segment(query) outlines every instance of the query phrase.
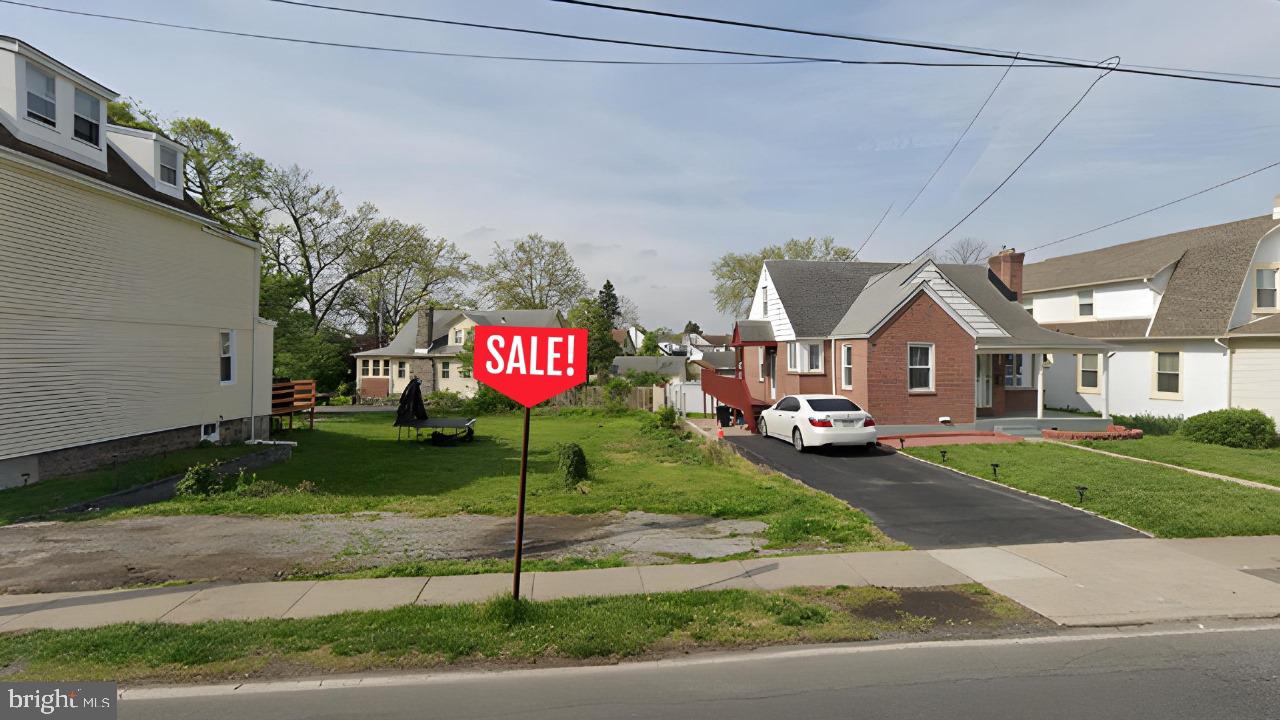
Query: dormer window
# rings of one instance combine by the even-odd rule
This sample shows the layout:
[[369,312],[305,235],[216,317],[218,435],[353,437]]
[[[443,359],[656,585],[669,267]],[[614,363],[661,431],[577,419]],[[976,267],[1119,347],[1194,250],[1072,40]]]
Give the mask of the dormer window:
[[97,147],[100,143],[100,128],[101,104],[99,99],[81,90],[75,89],[74,137]]
[[27,117],[52,127],[56,127],[56,104],[55,77],[46,73],[31,63],[26,63]]
[[178,164],[178,155],[175,149],[161,146],[159,150],[160,166],[159,178],[162,183],[176,187],[178,182],[177,168]]
[[1280,277],[1280,269],[1272,267],[1255,268],[1255,311],[1277,311],[1277,281]]

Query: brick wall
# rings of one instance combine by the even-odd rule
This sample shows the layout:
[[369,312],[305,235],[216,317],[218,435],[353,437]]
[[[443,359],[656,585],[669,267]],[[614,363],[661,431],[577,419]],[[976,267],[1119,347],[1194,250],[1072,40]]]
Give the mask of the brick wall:
[[[973,422],[975,414],[975,358],[973,338],[927,295],[920,294],[868,341],[866,371],[866,409],[874,415],[880,424],[936,424],[939,417],[950,416],[956,423]],[[909,393],[907,389],[907,346],[915,341],[934,344],[934,391],[929,393]]]

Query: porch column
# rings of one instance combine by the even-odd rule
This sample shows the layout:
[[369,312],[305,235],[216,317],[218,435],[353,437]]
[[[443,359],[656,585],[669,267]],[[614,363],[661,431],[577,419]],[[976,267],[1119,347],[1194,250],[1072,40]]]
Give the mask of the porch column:
[[1036,416],[1038,420],[1044,419],[1044,366],[1042,353],[1035,353],[1033,356],[1033,361],[1036,367]]
[[1109,407],[1108,378],[1109,352],[1100,352],[1101,360],[1099,386],[1101,406],[1101,417],[1104,419],[1110,419]]

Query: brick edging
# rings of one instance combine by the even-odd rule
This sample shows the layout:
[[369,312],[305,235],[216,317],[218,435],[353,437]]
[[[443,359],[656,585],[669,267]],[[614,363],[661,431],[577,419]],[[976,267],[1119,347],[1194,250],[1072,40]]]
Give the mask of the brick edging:
[[1140,458],[1061,441],[1045,438],[1045,442],[1121,459],[1155,465],[1185,472],[1202,477],[1239,484],[1243,486],[1275,492],[1280,492],[1280,487],[1211,472],[1144,458]]
[[979,480],[1009,490],[1057,504],[1067,508],[1085,513],[1112,523],[1117,524],[1135,531],[1149,538],[1156,538],[1154,534],[1123,522],[1103,515],[1097,512],[1070,504],[1056,499],[1038,494],[965,472],[946,465],[923,459],[907,453],[895,450],[895,452],[915,461],[923,463],[961,475]]

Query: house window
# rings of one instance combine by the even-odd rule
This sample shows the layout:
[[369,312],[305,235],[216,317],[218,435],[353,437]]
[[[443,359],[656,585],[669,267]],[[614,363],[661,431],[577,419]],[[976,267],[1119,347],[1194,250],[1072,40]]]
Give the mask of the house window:
[[234,382],[234,331],[224,330],[219,333],[219,357],[220,383],[227,384]]
[[1009,388],[1030,388],[1034,386],[1031,375],[1032,366],[1031,355],[1023,354],[1005,354],[1004,359],[1004,387]]
[[464,342],[464,331],[459,329],[454,331],[454,345],[462,345]]
[[383,370],[382,375],[386,377],[390,377],[390,371],[391,361],[388,359],[383,359],[382,364]]
[[160,171],[159,176],[162,183],[176,187],[178,182],[177,178],[178,154],[176,150],[168,147],[161,147],[159,155],[160,159]]
[[788,369],[793,372],[803,373],[822,372],[822,344],[810,342],[791,342],[788,346]]
[[1078,356],[1078,367],[1077,390],[1083,393],[1097,393],[1099,388],[1099,378],[1100,356],[1096,354],[1083,354]]
[[74,137],[95,146],[99,146],[100,134],[100,120],[101,104],[99,99],[76,88],[74,99],[75,108],[74,117]]
[[1094,299],[1092,290],[1084,290],[1077,293],[1078,307],[1078,315],[1082,317],[1094,316]]
[[397,377],[403,380],[406,376],[406,367],[407,363],[404,361],[398,361],[397,368]]
[[1159,398],[1177,398],[1181,396],[1181,352],[1155,352],[1155,359],[1153,396]]
[[56,127],[56,105],[55,80],[53,76],[44,72],[30,62],[26,63],[27,117],[52,127]]
[[446,379],[450,377],[450,368],[451,366],[449,361],[443,361],[441,365],[441,377]]
[[762,307],[762,315],[767,317],[769,312],[769,291],[767,285],[762,288],[763,292]]
[[766,370],[766,352],[764,347],[759,347],[759,362],[758,369],[759,371],[758,378],[760,382],[764,382]]
[[361,376],[369,376],[370,372],[370,359],[362,359],[361,364]]
[[853,385],[853,346],[845,343],[842,347],[842,387],[845,389],[852,389]]
[[1255,270],[1256,295],[1255,300],[1255,309],[1264,310],[1277,310],[1277,276],[1280,270],[1273,268],[1260,268]]
[[926,392],[934,390],[934,346],[930,344],[908,344],[908,390],[916,392]]

